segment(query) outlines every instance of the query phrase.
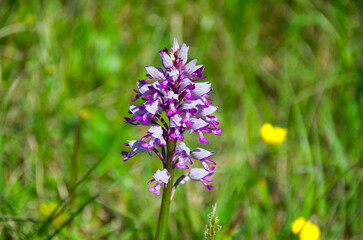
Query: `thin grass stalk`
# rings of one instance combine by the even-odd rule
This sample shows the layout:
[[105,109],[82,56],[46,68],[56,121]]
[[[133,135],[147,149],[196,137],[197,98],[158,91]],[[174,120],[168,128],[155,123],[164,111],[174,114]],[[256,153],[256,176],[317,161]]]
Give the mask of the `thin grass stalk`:
[[71,176],[70,189],[74,189],[73,188],[76,184],[78,180],[78,173],[79,169],[78,162],[78,152],[80,144],[80,140],[82,124],[83,123],[82,119],[79,119],[79,123],[78,123],[76,128],[74,144],[73,148],[73,152],[71,160]]

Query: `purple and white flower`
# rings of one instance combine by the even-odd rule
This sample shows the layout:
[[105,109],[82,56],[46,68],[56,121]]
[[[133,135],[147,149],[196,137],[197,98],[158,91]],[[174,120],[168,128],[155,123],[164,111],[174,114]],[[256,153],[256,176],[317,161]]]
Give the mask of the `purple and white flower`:
[[186,165],[187,161],[190,165],[193,164],[193,163],[190,158],[190,149],[186,146],[184,142],[182,142],[178,144],[175,149],[175,153],[172,159],[173,163],[177,157],[178,159],[179,160],[175,163],[175,167],[179,168],[180,169],[188,169],[190,168]]
[[149,191],[156,194],[158,197],[160,194],[160,190],[162,183],[164,183],[166,188],[167,188],[167,182],[168,184],[170,177],[170,173],[166,170],[168,169],[163,169],[161,170],[157,170],[155,174],[153,175],[153,179],[148,182],[148,184],[152,183],[152,182],[156,181],[156,185],[153,187],[151,187],[147,190]]
[[203,165],[205,169],[205,170],[210,171],[208,172],[214,171],[215,167],[209,167],[207,163],[211,164],[215,166],[216,164],[215,162],[210,160],[209,157],[213,155],[214,153],[214,151],[210,152],[204,149],[200,148],[197,148],[193,150],[190,155],[193,159],[199,160]]
[[[212,90],[210,82],[197,82],[205,78],[203,75],[204,65],[197,65],[197,59],[188,62],[188,53],[189,47],[184,43],[180,45],[175,38],[170,50],[166,48],[160,51],[162,68],[149,66],[145,66],[147,79],[139,80],[135,92],[137,96],[131,101],[135,103],[129,106],[130,117],[125,117],[125,122],[134,125],[143,125],[149,127],[146,135],[139,140],[128,141],[125,145],[132,149],[127,152],[122,152],[125,161],[139,153],[147,151],[151,155],[153,151],[160,159],[163,166],[162,170],[158,170],[149,184],[153,181],[158,182],[148,190],[158,195],[163,182],[166,186],[173,177],[174,168],[182,170],[189,169],[189,171],[176,181],[174,187],[183,181],[192,180],[201,182],[210,190],[213,186],[206,184],[212,180],[208,177],[213,176],[216,163],[209,159],[214,153],[198,147],[192,151],[184,144],[184,135],[187,131],[190,134],[197,133],[201,143],[209,143],[204,134],[211,133],[218,135],[222,132],[217,118],[213,115],[218,108],[212,105],[210,94]],[[205,168],[190,168],[193,163],[192,159],[197,160]],[[171,141],[175,142],[173,150],[168,147]]]
[[212,188],[215,186],[206,184],[213,181],[213,179],[209,178],[215,173],[201,168],[194,168],[190,170],[189,173],[183,175],[178,179],[174,185],[172,190],[171,199],[172,199],[175,192],[176,187],[180,184],[182,185],[188,181],[190,180],[197,181],[201,182],[208,190],[214,189]]
[[122,155],[125,155],[125,158],[122,160],[126,161],[130,158],[134,156],[138,153],[142,153],[143,152],[148,151],[149,155],[151,156],[152,154],[150,150],[149,149],[142,146],[146,142],[137,140],[131,140],[133,141],[128,141],[128,143],[126,143],[123,145],[131,147],[132,150],[128,152],[124,151],[123,150]]

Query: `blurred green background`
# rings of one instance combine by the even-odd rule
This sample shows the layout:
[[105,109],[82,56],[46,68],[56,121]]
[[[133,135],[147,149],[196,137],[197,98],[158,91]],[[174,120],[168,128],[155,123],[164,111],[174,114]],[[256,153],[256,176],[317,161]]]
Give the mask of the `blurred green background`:
[[[290,233],[290,223],[301,215],[320,226],[323,239],[363,239],[363,51],[363,1],[325,1],[319,0],[265,1],[261,0],[191,1],[42,1],[0,1],[0,239],[151,239],[155,230],[161,199],[147,191],[147,182],[161,165],[155,156],[140,154],[126,162],[122,161],[123,142],[143,136],[147,129],[124,124],[123,120],[133,97],[137,80],[146,78],[144,65],[161,66],[159,50],[171,46],[174,37],[189,45],[189,59],[197,58],[199,64],[204,64],[207,80],[212,83],[214,104],[220,107],[216,114],[224,131],[221,136],[207,136],[211,144],[203,147],[216,152],[211,159],[217,162],[213,191],[207,191],[199,182],[190,182],[177,189],[171,208],[168,239],[202,239],[212,205],[218,202],[217,213],[222,229],[216,239],[298,239]],[[260,139],[259,130],[264,121],[288,128],[287,140],[279,146],[270,147]],[[39,203],[57,202],[71,218],[62,226],[51,224],[38,210]],[[185,140],[191,147],[200,145],[197,136],[192,135]]]

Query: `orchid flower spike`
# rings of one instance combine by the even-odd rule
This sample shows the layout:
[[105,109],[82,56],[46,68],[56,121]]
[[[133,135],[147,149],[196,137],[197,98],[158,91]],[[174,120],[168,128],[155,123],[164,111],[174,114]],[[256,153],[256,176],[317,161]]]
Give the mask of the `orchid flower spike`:
[[[148,188],[148,191],[160,196],[162,184],[165,186],[164,191],[170,183],[174,190],[178,184],[182,184],[189,180],[198,181],[205,185],[210,190],[214,186],[207,184],[212,181],[211,177],[214,173],[216,163],[210,159],[214,152],[200,148],[190,149],[184,142],[184,133],[196,133],[199,138],[200,143],[210,143],[204,134],[211,133],[218,135],[222,132],[217,118],[213,115],[218,108],[212,105],[210,95],[212,91],[211,83],[199,81],[206,78],[203,74],[204,65],[197,65],[197,59],[188,62],[188,55],[189,47],[184,43],[180,45],[175,37],[171,49],[165,48],[159,51],[162,67],[145,66],[146,74],[146,79],[138,81],[135,97],[129,107],[130,117],[125,117],[125,122],[134,125],[142,125],[148,127],[147,133],[139,140],[127,141],[126,146],[132,149],[123,152],[125,162],[139,153],[148,152],[151,156],[153,151],[159,158],[162,164],[161,169],[157,170],[152,179],[148,183],[156,182],[155,186]],[[177,181],[173,183],[175,167],[178,171],[187,171]],[[203,168],[192,168],[194,162]]]

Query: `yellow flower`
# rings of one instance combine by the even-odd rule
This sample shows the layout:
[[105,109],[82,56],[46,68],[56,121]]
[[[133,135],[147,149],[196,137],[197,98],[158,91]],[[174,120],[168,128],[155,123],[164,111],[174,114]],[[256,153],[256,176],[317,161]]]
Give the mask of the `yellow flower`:
[[320,236],[320,230],[318,226],[308,221],[307,221],[302,228],[299,235],[299,239],[302,240],[318,240]]
[[293,221],[293,222],[291,225],[291,230],[293,234],[299,234],[299,239],[302,240],[319,240],[320,236],[321,233],[319,228],[316,224],[312,223],[311,222],[306,220],[302,217],[300,217]]
[[69,215],[66,213],[60,213],[61,208],[57,209],[56,213],[53,214],[53,213],[56,209],[58,205],[58,204],[54,202],[49,202],[51,203],[40,203],[39,206],[39,210],[42,215],[47,218],[53,215],[52,225],[59,226],[61,225],[69,219]]
[[300,217],[293,221],[293,223],[291,225],[291,230],[293,234],[298,234],[304,225],[306,221],[305,218],[301,217]]
[[81,119],[86,121],[87,120],[90,118],[90,113],[88,109],[82,109],[81,111],[80,109],[79,116]]
[[261,128],[260,130],[260,134],[264,142],[271,145],[278,145],[285,141],[287,133],[287,129],[278,127],[277,126],[273,126],[269,123],[264,123]]

